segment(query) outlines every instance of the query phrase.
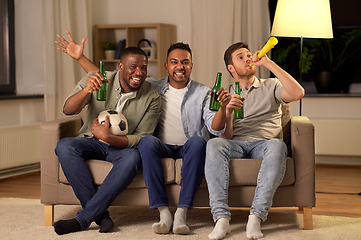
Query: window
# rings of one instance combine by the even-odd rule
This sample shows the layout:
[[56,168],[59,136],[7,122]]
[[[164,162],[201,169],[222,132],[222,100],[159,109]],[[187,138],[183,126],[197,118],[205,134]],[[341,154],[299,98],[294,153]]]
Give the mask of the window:
[[15,46],[14,35],[14,0],[0,0],[0,62],[0,95],[12,95],[16,93],[15,76],[15,51],[14,44]]

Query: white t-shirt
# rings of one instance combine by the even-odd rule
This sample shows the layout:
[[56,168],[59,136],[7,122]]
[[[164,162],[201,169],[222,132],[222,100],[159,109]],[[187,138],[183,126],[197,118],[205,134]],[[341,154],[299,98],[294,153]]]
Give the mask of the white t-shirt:
[[162,97],[162,109],[158,125],[158,138],[164,143],[172,145],[183,145],[187,141],[187,137],[185,135],[183,128],[181,116],[181,105],[187,88],[177,89],[169,85],[169,88]]
[[122,113],[122,108],[123,110],[124,105],[129,98],[136,93],[134,92],[130,92],[128,93],[121,93],[121,96],[117,104],[116,111]]

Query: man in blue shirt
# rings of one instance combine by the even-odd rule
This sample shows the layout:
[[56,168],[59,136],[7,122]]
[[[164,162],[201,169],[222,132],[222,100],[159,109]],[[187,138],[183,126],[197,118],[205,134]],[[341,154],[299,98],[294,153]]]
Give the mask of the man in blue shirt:
[[[158,80],[152,79],[147,79],[156,89],[162,95],[162,109],[160,119],[154,134],[154,136],[149,135],[141,139],[139,143],[139,151],[142,157],[143,169],[143,174],[148,190],[149,200],[151,209],[158,209],[160,213],[160,221],[152,226],[155,233],[168,233],[172,225],[174,234],[188,234],[190,230],[186,223],[186,218],[187,210],[193,208],[193,200],[202,179],[204,171],[206,140],[202,136],[202,131],[205,127],[211,134],[218,135],[223,134],[224,126],[225,107],[221,107],[217,113],[209,110],[210,97],[209,92],[210,88],[204,85],[190,79],[190,75],[193,67],[191,50],[187,44],[181,43],[176,43],[169,48],[167,54],[167,62],[165,65],[169,77]],[[173,221],[168,205],[168,200],[164,183],[163,168],[161,158],[173,158],[174,160],[182,158],[181,179],[181,189],[177,208]],[[220,100],[227,103],[231,97],[227,90],[221,89],[219,97]]]
[[[229,92],[222,88],[218,93],[218,100],[223,103],[218,112],[209,111],[210,96],[209,92],[211,88],[190,79],[191,72],[193,67],[191,50],[188,44],[177,43],[170,46],[167,53],[167,62],[165,66],[169,77],[158,80],[153,78],[146,78],[162,96],[162,109],[159,122],[153,136],[148,135],[140,140],[139,147],[143,165],[143,175],[148,190],[150,209],[158,209],[160,213],[160,221],[152,226],[154,233],[167,234],[173,225],[173,232],[177,234],[188,234],[190,230],[186,223],[187,210],[192,208],[193,200],[204,174],[205,153],[207,134],[219,135],[224,134],[226,107],[231,98]],[[181,181],[181,190],[177,210],[174,216],[174,223],[170,211],[164,181],[164,173],[161,158],[182,158]],[[87,72],[98,69],[83,55],[84,37],[80,45],[75,44],[69,32],[67,32],[71,42],[69,43],[63,38],[58,35],[64,44],[56,43],[63,48],[57,50],[65,52],[78,61]]]

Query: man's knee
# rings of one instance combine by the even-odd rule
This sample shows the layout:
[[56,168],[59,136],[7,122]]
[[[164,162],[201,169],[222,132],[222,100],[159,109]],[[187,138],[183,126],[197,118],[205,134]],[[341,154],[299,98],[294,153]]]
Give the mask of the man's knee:
[[69,140],[68,142],[68,138],[63,138],[59,140],[55,149],[57,151],[61,151],[67,148]]
[[208,151],[209,150],[217,150],[221,147],[225,145],[227,142],[227,140],[222,138],[217,137],[215,138],[210,139],[207,143],[207,153]]
[[59,140],[55,149],[55,152],[58,157],[65,154],[69,153],[70,150],[71,152],[71,148],[74,147],[73,140],[75,138],[63,138]]
[[274,151],[274,150],[279,152],[281,153],[285,153],[287,156],[287,147],[283,140],[277,139],[272,139],[267,142],[269,142],[268,145],[268,149]]
[[285,143],[281,140],[277,139],[270,139],[272,140],[267,140],[267,144],[264,152],[263,160],[271,161],[275,161],[274,164],[277,162],[281,162],[285,163],[287,159],[287,147]]
[[148,135],[144,137],[139,140],[138,147],[140,148],[145,147],[149,148],[153,147],[158,144],[159,141],[160,140],[152,135]]
[[206,145],[206,140],[199,136],[194,136],[190,138],[189,138],[186,143],[186,145],[190,145],[188,146],[196,148],[201,148],[205,149]]

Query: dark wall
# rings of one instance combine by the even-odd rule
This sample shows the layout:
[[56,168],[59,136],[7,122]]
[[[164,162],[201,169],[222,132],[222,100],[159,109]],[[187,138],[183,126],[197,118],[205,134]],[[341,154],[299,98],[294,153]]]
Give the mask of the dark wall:
[[[330,0],[330,4],[332,21],[333,28],[334,38],[335,39],[339,38],[342,34],[348,31],[355,29],[361,29],[361,1],[357,0]],[[354,59],[355,66],[348,70],[352,78],[351,83],[361,83],[361,53],[359,53]],[[277,0],[269,0],[269,10],[270,14],[271,26],[272,26],[276,7],[277,5]],[[289,38],[278,38],[279,42],[278,47],[286,46],[296,40]],[[286,70],[288,71],[297,78],[299,78],[299,72],[297,62],[289,69]],[[314,75],[310,74],[303,74],[303,81],[314,81]]]
[[[331,15],[332,19],[332,23],[334,28],[361,28],[361,1],[357,0],[330,0]],[[269,6],[271,25],[273,22],[273,20],[277,3],[277,0],[269,0]]]
[[361,1],[357,0],[330,0],[331,14],[333,26],[335,28],[361,28],[361,16],[360,12],[361,8]]

